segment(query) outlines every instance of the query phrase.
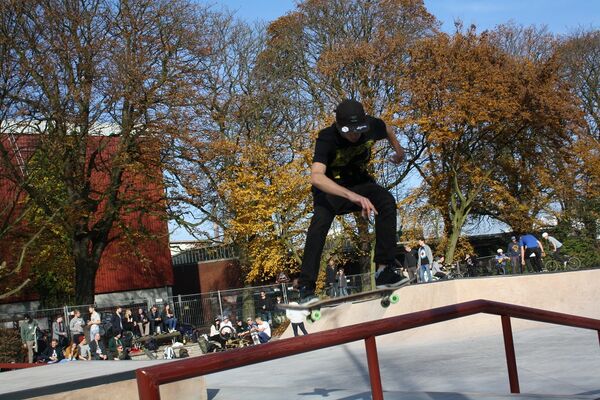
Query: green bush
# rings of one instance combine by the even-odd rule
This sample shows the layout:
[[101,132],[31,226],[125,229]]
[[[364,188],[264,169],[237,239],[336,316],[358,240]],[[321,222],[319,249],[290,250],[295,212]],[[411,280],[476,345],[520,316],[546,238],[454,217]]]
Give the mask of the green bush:
[[582,268],[587,268],[600,267],[600,247],[598,241],[592,238],[578,237],[570,237],[563,241],[563,249],[560,250],[567,254],[580,258],[582,263]]
[[23,362],[23,358],[25,354],[22,344],[19,331],[14,329],[0,329],[0,363],[4,363]]

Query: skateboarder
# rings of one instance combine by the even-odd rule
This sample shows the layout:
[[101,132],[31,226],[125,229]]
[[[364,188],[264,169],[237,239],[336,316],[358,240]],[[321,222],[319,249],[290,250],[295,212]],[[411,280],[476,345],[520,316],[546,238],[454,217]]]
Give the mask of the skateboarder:
[[327,235],[335,216],[360,211],[365,219],[374,215],[376,239],[374,261],[377,265],[376,286],[381,287],[399,285],[403,282],[401,277],[394,272],[396,237],[396,203],[394,197],[385,189],[376,183],[374,179],[368,172],[368,165],[371,158],[372,149],[376,141],[387,138],[395,153],[390,161],[398,165],[403,159],[404,153],[393,131],[380,119],[366,115],[361,103],[354,100],[344,100],[335,109],[335,123],[319,132],[315,147],[311,172],[311,181],[313,188],[314,213],[308,230],[300,277],[297,284],[303,303],[313,298],[322,252]]

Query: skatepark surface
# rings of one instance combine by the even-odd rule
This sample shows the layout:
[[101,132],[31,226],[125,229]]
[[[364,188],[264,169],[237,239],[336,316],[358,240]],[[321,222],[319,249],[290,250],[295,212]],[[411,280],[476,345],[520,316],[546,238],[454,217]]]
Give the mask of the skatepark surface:
[[[600,349],[598,332],[520,320],[512,321],[521,395],[510,395],[500,317],[491,315],[475,315],[459,319],[378,337],[377,344],[385,399],[446,399],[453,400],[486,399],[600,399]],[[466,279],[411,286],[400,289],[400,302],[383,309],[377,300],[323,309],[323,319],[306,326],[310,333],[476,299],[486,299],[600,319],[600,269],[563,273]],[[163,395],[163,399],[300,399],[335,399],[354,400],[371,398],[369,378],[363,341],[347,344],[208,375],[193,385],[198,390]],[[141,362],[99,362],[62,364],[0,374],[0,399],[39,398],[83,398],[69,395],[69,387],[97,387],[99,381],[89,380],[94,377],[107,383],[132,379],[133,370],[142,366]],[[95,396],[85,396],[86,400],[115,397],[107,391],[97,391]],[[282,337],[291,337],[291,328]]]

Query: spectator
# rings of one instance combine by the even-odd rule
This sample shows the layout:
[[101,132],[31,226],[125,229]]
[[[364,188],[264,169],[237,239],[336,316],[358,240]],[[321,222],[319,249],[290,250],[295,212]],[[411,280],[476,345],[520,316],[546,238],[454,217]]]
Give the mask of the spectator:
[[59,346],[58,339],[53,338],[51,341],[50,346],[45,349],[40,358],[44,362],[50,364],[57,363],[64,358],[62,349]]
[[565,263],[565,261],[564,257],[562,257],[561,253],[561,249],[564,245],[562,243],[552,236],[550,236],[547,232],[543,232],[542,237],[550,242],[550,246],[551,256],[556,259],[560,262]]
[[177,323],[177,319],[174,314],[169,304],[165,304],[162,314],[162,318],[167,331],[172,332],[176,330]]
[[329,259],[326,274],[326,284],[329,289],[329,293],[330,297],[338,297],[338,286],[337,273],[334,259]]
[[214,321],[214,325],[211,325],[209,336],[209,340],[217,342],[221,344],[221,349],[225,349],[226,342],[222,337],[220,333],[221,325],[221,317],[217,316]]
[[535,272],[542,272],[541,258],[546,255],[545,254],[542,243],[536,238],[531,234],[526,234],[520,236],[519,244],[521,247],[521,261],[523,266],[527,265],[526,264],[526,258],[530,264]]
[[438,256],[436,260],[432,263],[431,270],[434,276],[441,280],[446,279],[447,274],[443,271],[443,265],[445,258],[442,256]]
[[38,328],[37,322],[29,314],[25,314],[25,320],[20,327],[20,331],[21,339],[23,344],[23,348],[26,348],[28,353],[28,362],[33,364],[34,360],[34,353],[37,349],[37,337],[36,332]]
[[111,325],[113,334],[117,332],[122,333],[123,329],[124,331],[123,322],[122,308],[121,306],[117,306],[114,314],[112,315],[111,320]]
[[410,281],[412,282],[416,281],[417,277],[416,273],[417,271],[417,254],[415,253],[410,245],[405,245],[405,252],[403,267],[406,268]]
[[255,328],[258,333],[258,335],[260,343],[264,343],[268,342],[271,338],[271,329],[269,324],[267,321],[263,321],[261,317],[257,316],[255,319],[256,324],[256,328]]
[[88,326],[90,326],[90,338],[94,338],[97,333],[100,333],[101,318],[99,313],[95,311],[95,306],[90,306],[88,310],[90,315],[90,319],[88,322]]
[[[432,280],[432,278],[430,270],[430,266],[433,261],[433,257],[432,252],[430,247],[426,244],[424,239],[420,239],[419,244],[418,257],[417,264],[419,272],[419,279],[421,283],[428,282]],[[425,276],[428,276],[427,280],[425,280]]]
[[81,316],[81,312],[76,309],[73,313],[73,317],[69,323],[69,329],[73,340],[76,344],[80,343],[80,339],[84,334],[84,329],[85,323]]
[[150,330],[151,334],[160,334],[161,332],[162,322],[162,318],[161,314],[156,305],[153,305],[151,308],[149,318],[150,326]]
[[346,276],[344,270],[344,268],[339,268],[337,274],[337,278],[339,291],[339,295],[342,296],[346,296],[348,295],[347,288],[347,281]]
[[149,334],[149,330],[150,326],[148,318],[144,310],[140,307],[136,316],[135,321],[137,325],[139,332],[140,336],[148,336]]
[[467,254],[465,257],[465,261],[467,269],[467,275],[473,277],[478,275],[478,264],[477,255],[471,254]]
[[68,336],[64,320],[62,316],[58,316],[52,325],[52,339],[56,339],[58,343],[58,348],[63,349],[67,346],[68,342]]
[[91,354],[90,347],[87,340],[84,335],[80,338],[79,349],[79,355],[78,359],[83,361],[87,361],[91,360]]
[[512,270],[512,274],[518,273],[522,274],[523,272],[522,266],[520,260],[521,248],[515,236],[511,236],[511,243],[509,243],[506,254],[510,259],[510,263]]
[[252,318],[248,317],[246,320],[246,327],[244,327],[242,331],[238,334],[240,335],[238,336],[245,337],[251,334],[254,329],[256,328],[256,324],[254,322]]
[[107,355],[109,360],[124,360],[129,358],[121,338],[122,335],[121,332],[115,332],[113,337],[109,341],[108,346],[108,350]]
[[272,317],[272,304],[271,299],[268,298],[265,291],[261,291],[257,304],[258,312],[262,319],[266,321],[271,321]]
[[124,314],[124,316],[122,322],[123,326],[123,330],[129,332],[133,332],[134,330],[135,322],[132,313],[131,309],[127,308],[129,309],[125,309]]
[[[290,322],[292,326],[293,332],[295,337],[298,336],[298,329],[300,329],[304,335],[307,335],[308,333],[305,328],[304,321],[310,313],[308,310],[290,310],[286,310],[286,315]],[[298,305],[298,302],[290,302],[289,305]]]
[[64,351],[64,359],[59,362],[64,362],[75,361],[79,359],[79,348],[77,342],[73,341],[71,341]]
[[95,360],[107,360],[108,358],[106,351],[106,347],[102,341],[99,333],[96,333],[93,341],[91,341],[89,346],[92,359]]
[[495,266],[496,272],[498,275],[502,275],[506,274],[506,270],[507,262],[510,259],[506,256],[505,256],[502,249],[498,249],[497,251],[497,255],[495,257]]

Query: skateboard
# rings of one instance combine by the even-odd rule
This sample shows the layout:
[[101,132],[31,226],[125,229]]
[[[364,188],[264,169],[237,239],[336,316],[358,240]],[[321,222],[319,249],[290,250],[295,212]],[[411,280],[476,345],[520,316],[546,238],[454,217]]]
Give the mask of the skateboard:
[[400,299],[399,294],[394,292],[406,285],[411,284],[408,280],[400,286],[394,287],[390,287],[378,289],[352,294],[346,296],[330,298],[304,304],[278,304],[277,307],[283,310],[292,310],[307,311],[311,313],[306,317],[309,322],[314,322],[320,319],[322,316],[321,308],[334,306],[340,304],[350,302],[355,302],[359,300],[364,301],[380,298],[380,303],[382,307],[386,308],[393,304],[398,303]]

